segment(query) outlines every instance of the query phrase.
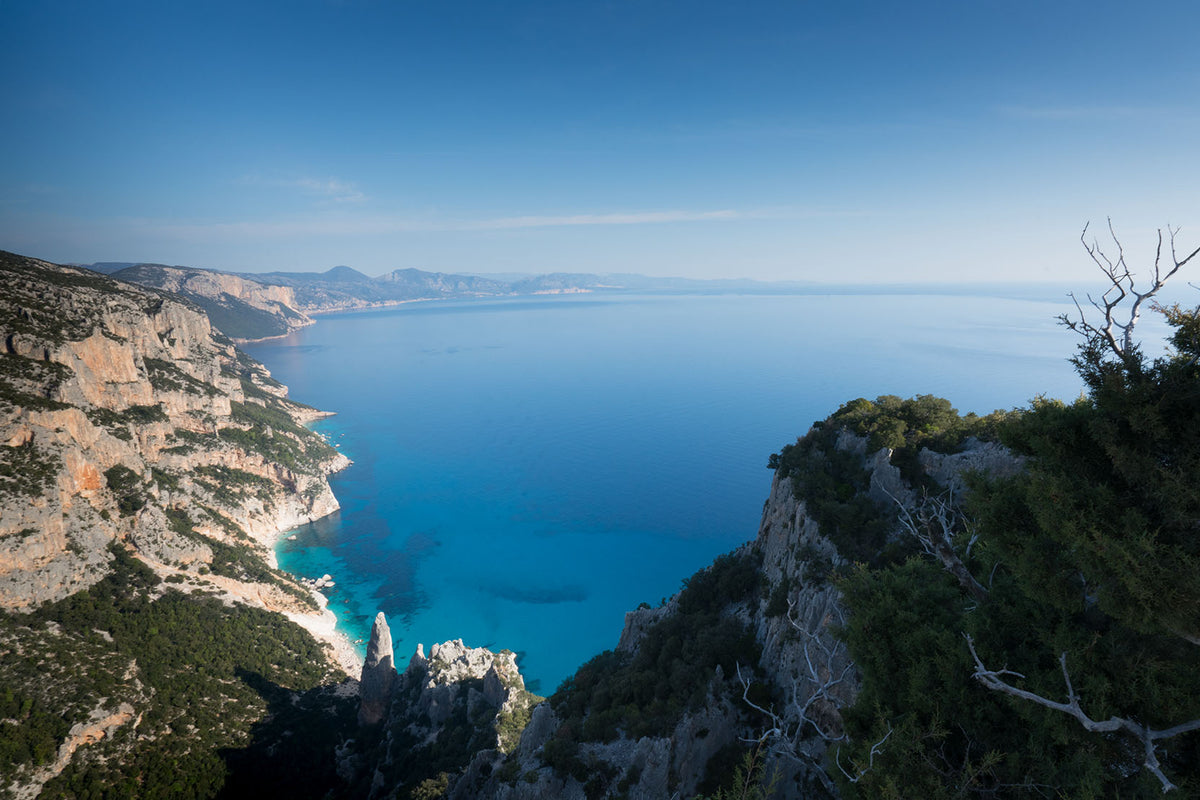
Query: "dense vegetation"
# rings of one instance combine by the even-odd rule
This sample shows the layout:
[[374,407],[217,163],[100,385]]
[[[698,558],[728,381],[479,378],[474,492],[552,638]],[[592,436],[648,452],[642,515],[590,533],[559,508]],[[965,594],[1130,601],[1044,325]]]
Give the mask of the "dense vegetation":
[[815,423],[808,433],[769,458],[768,467],[791,479],[795,496],[803,501],[823,532],[849,561],[879,564],[899,561],[912,552],[912,542],[889,540],[889,534],[895,529],[895,505],[875,503],[867,495],[871,478],[859,452],[850,446],[838,447],[838,442],[846,433],[865,438],[868,453],[883,448],[892,449],[891,461],[906,479],[936,491],[937,487],[919,472],[918,453],[924,448],[943,453],[954,452],[968,436],[983,440],[995,439],[1000,425],[1010,415],[999,411],[981,418],[973,413],[961,417],[947,400],[925,394],[908,399],[886,394],[873,401],[860,398],[844,404],[827,420]]
[[329,460],[334,454],[333,449],[324,439],[299,425],[284,411],[276,407],[252,402],[241,403],[231,402],[232,420],[241,427],[225,427],[219,431],[220,438],[249,452],[258,453],[266,459],[283,465],[296,472],[315,468]]
[[[113,573],[89,589],[25,615],[0,614],[0,687],[0,770],[9,775],[17,766],[47,764],[71,725],[86,720],[95,708],[110,714],[127,702],[137,717],[116,728],[111,737],[81,751],[61,775],[46,785],[42,798],[158,797],[199,798],[216,796],[231,774],[239,784],[258,785],[264,775],[292,776],[284,785],[298,786],[300,778],[332,773],[330,731],[345,732],[343,723],[354,714],[326,694],[308,691],[333,677],[315,640],[280,615],[243,606],[228,607],[214,599],[162,589],[154,573],[116,547]],[[238,752],[261,740],[286,741],[279,726],[304,721],[304,737],[297,737],[274,759],[257,749],[251,776],[239,773],[251,765]],[[38,660],[22,656],[36,651]]]
[[[1185,797],[1200,794],[1200,735],[1185,731],[1146,743],[1134,731],[1144,727],[1159,731],[1200,719],[1200,535],[1200,379],[1197,313],[1173,309],[1167,317],[1176,329],[1173,355],[1150,361],[1135,349],[1118,352],[1097,335],[1088,335],[1074,361],[1090,392],[1073,404],[1038,399],[1026,412],[998,420],[992,429],[1006,444],[1029,459],[1023,474],[1007,479],[976,479],[966,506],[968,525],[957,532],[958,552],[967,534],[979,537],[966,566],[986,587],[982,599],[969,595],[940,564],[924,555],[863,565],[840,583],[850,614],[844,636],[862,677],[862,692],[845,717],[853,744],[838,751],[830,772],[843,779],[847,797],[1157,797],[1174,784]],[[1080,715],[1097,722],[1119,717],[1130,725],[1107,733],[1085,730]],[[1009,693],[1000,685],[1029,692],[1047,703]]]

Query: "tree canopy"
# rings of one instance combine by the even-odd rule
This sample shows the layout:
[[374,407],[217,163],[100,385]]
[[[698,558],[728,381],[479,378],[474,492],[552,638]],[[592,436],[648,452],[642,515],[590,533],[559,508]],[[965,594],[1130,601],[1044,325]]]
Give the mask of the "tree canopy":
[[[1001,480],[975,476],[964,509],[967,525],[952,540],[960,554],[969,534],[977,543],[964,564],[988,589],[981,595],[968,593],[940,563],[923,555],[860,567],[840,581],[850,613],[843,635],[862,676],[862,693],[845,718],[853,744],[835,752],[831,773],[847,777],[841,786],[848,797],[1152,797],[1177,788],[1188,797],[1200,792],[1200,618],[1200,308],[1158,307],[1174,330],[1168,355],[1149,360],[1124,327],[1116,338],[1099,325],[1067,324],[1083,336],[1074,363],[1087,387],[1087,395],[1072,403],[1038,398],[1024,412],[999,419],[996,429],[1003,443],[1028,459],[1021,474]],[[1116,269],[1109,274],[1116,287],[1129,276]],[[1154,293],[1128,291],[1125,296],[1148,300]],[[872,758],[871,747],[891,732]]]

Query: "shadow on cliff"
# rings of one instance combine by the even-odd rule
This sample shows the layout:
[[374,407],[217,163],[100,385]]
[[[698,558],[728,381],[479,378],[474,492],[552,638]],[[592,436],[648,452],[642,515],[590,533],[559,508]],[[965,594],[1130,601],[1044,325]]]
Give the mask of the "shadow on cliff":
[[267,715],[252,727],[250,741],[245,748],[226,748],[219,752],[228,769],[225,785],[218,797],[227,799],[277,797],[303,798],[343,796],[347,787],[338,775],[336,750],[342,743],[356,735],[357,696],[338,696],[339,685],[323,686],[303,692],[294,692],[278,685],[256,672],[238,669],[237,677],[259,694],[267,704]]

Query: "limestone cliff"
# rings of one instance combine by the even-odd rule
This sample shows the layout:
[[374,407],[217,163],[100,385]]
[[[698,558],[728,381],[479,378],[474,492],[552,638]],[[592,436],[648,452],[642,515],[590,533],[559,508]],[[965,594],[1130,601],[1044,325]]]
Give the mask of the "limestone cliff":
[[285,335],[292,331],[311,324],[313,320],[300,309],[300,304],[292,287],[253,280],[226,272],[149,264],[140,264],[114,272],[113,276],[122,280],[168,291],[185,298],[203,309],[216,327],[236,341],[256,340]]
[[[204,312],[176,295],[8,253],[0,253],[0,686],[0,797],[116,792],[136,779],[144,796],[211,795],[223,779],[218,753],[246,746],[269,714],[265,699],[304,690],[322,709],[345,706],[344,693],[312,694],[318,684],[339,680],[335,653],[275,611],[312,630],[332,629],[322,598],[275,568],[272,546],[279,532],[338,509],[326,476],[349,462],[302,423],[323,414],[287,399],[287,390],[213,327]],[[255,775],[262,770],[240,768],[229,775]]]
[[0,608],[27,609],[85,588],[106,575],[110,542],[131,547],[161,574],[176,574],[259,605],[282,609],[309,603],[309,593],[273,569],[272,543],[279,531],[331,513],[338,507],[325,476],[349,462],[299,423],[321,413],[288,400],[286,389],[213,328],[203,312],[168,294],[116,281],[85,270],[57,266],[10,254],[0,254],[0,342]]
[[237,341],[255,340],[280,336],[312,323],[311,314],[379,308],[420,300],[508,295],[514,292],[508,284],[474,276],[431,273],[413,269],[393,271],[377,278],[370,278],[347,267],[338,267],[323,273],[268,273],[249,276],[200,269],[139,263],[114,272],[114,277],[143,285],[170,291],[186,298],[205,310],[216,327]]
[[360,727],[358,739],[341,754],[350,791],[370,797],[417,796],[439,796],[433,790],[444,791],[477,753],[504,753],[513,749],[535,703],[542,700],[526,691],[513,652],[467,647],[460,639],[431,646],[428,658],[419,644],[403,674],[398,674],[392,662],[391,639],[382,612],[377,616],[362,674],[358,719]]

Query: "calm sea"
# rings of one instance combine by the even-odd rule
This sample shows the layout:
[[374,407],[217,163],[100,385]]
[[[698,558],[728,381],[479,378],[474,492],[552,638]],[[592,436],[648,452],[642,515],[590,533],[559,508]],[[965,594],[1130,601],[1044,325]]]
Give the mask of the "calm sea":
[[303,401],[338,414],[316,426],[354,460],[354,466],[331,479],[343,510],[279,543],[282,568],[308,577],[332,574],[331,605],[351,639],[365,640],[376,610],[388,614],[401,670],[415,647],[460,637],[469,645],[516,650],[531,688],[547,694],[587,658],[616,644],[626,610],[674,594],[685,577],[754,535],[770,482],[767,457],[851,398],[934,393],[948,398],[963,412],[1022,406],[1038,393],[1073,399],[1082,388],[1068,361],[1076,342],[1053,321],[1064,303],[975,297],[906,295],[758,296],[579,296],[419,303],[384,311],[322,316],[315,325],[284,339],[246,347]]

